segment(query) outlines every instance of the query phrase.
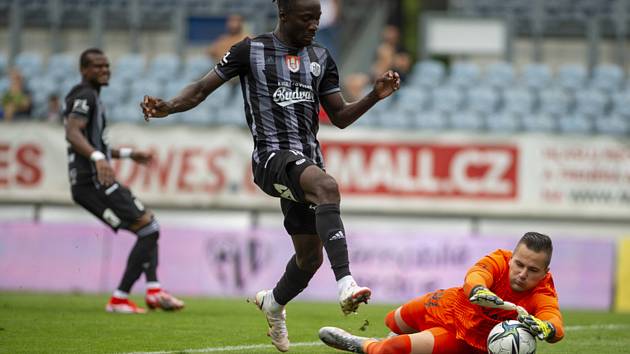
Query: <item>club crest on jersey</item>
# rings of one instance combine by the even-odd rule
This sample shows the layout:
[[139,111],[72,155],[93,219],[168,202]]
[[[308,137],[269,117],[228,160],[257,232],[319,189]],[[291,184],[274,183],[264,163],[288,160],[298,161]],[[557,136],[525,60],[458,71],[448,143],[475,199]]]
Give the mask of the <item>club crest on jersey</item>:
[[288,68],[291,72],[295,73],[299,72],[300,68],[300,57],[298,56],[287,55],[286,57],[285,55],[285,61]]
[[321,73],[321,68],[320,64],[316,62],[312,62],[310,65],[310,70],[313,76],[318,77]]

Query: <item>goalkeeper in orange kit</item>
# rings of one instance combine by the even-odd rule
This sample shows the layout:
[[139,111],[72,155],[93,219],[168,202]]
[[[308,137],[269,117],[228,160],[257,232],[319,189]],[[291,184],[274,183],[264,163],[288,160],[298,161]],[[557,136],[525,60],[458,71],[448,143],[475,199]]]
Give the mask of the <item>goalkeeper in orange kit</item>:
[[561,340],[564,335],[561,313],[559,309],[557,295],[549,268],[553,250],[551,239],[541,233],[528,232],[519,241],[513,251],[499,249],[485,256],[468,270],[463,286],[428,293],[405,304],[387,315],[384,323],[396,335],[380,340],[356,336],[334,327],[324,327],[319,331],[320,339],[330,346],[343,350],[359,353],[378,354],[443,354],[447,353],[478,354],[487,353],[487,335],[497,323],[517,317],[516,310],[505,310],[504,300],[522,307],[530,314],[520,311],[517,318],[540,339],[552,343]]

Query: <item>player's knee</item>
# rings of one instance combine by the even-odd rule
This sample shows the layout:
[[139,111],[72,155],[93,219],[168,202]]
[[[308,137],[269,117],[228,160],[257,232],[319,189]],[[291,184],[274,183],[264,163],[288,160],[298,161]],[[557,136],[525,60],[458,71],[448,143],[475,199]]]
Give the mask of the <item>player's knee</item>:
[[296,261],[300,269],[306,272],[315,273],[323,263],[323,254],[320,250],[319,252],[312,252],[308,254],[296,257]]
[[339,203],[340,199],[339,187],[335,179],[328,175],[324,175],[324,177],[320,178],[315,184],[315,192],[320,203],[320,204],[335,203]]
[[[136,223],[137,227],[132,229],[138,237],[144,237],[151,236],[157,240],[159,238],[160,230],[160,226],[157,220],[153,216],[153,215],[149,213],[145,213]],[[148,220],[144,218],[148,216]]]

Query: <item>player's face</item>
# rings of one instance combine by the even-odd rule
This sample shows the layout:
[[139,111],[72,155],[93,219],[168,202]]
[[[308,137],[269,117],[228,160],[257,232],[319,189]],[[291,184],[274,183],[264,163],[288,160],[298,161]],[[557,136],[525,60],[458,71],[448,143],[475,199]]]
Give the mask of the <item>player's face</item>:
[[289,13],[284,16],[286,34],[292,44],[301,47],[310,45],[313,41],[318,28],[321,15],[321,8],[319,0],[297,0],[293,5]]
[[524,244],[519,244],[514,252],[509,264],[509,271],[510,285],[512,290],[521,292],[529,290],[533,288],[544,278],[548,271],[547,263],[548,261],[548,255],[544,252],[536,252],[530,249]]
[[81,73],[86,80],[94,85],[99,86],[107,86],[111,75],[109,62],[106,56],[101,54],[96,54],[94,53],[89,55],[89,64],[85,67],[81,69]]

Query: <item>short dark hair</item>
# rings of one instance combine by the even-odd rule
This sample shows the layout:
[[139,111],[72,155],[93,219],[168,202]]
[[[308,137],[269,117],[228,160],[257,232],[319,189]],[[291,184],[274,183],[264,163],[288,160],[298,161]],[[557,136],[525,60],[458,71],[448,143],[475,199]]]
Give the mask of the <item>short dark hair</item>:
[[523,244],[529,249],[536,252],[545,252],[548,256],[548,258],[546,266],[548,267],[550,263],[553,251],[553,246],[551,238],[549,236],[536,232],[528,232],[523,235],[519,241],[516,246],[517,247],[521,244]]
[[84,68],[87,67],[90,63],[89,55],[94,54],[98,54],[102,55],[104,54],[102,50],[98,48],[89,48],[82,52],[80,56],[80,68]]
[[294,0],[272,0],[272,2],[276,2],[279,9],[283,10],[286,12],[288,12],[291,8],[294,2]]

